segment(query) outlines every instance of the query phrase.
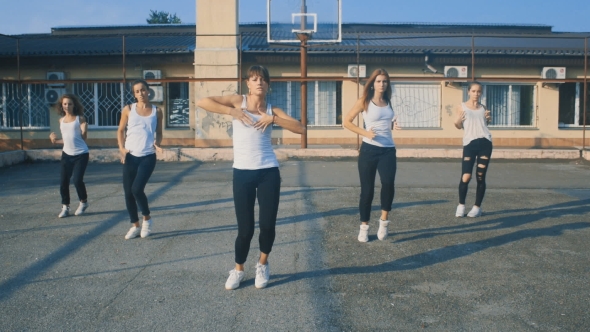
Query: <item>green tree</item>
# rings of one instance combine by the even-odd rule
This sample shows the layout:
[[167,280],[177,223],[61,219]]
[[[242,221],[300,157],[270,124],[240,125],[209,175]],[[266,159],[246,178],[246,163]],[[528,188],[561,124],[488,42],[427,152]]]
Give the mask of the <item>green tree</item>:
[[178,24],[182,23],[180,18],[175,14],[171,14],[167,12],[164,11],[150,10],[150,15],[148,19],[146,19],[147,23],[150,24]]

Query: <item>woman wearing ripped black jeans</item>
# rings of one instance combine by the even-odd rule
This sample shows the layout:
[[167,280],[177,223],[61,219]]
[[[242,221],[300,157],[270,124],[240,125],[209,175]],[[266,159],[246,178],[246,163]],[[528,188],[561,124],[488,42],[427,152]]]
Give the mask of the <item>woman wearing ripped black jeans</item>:
[[465,202],[468,189],[468,185],[471,179],[474,164],[477,160],[476,175],[477,185],[475,202],[473,207],[467,215],[469,217],[479,217],[482,213],[481,205],[483,200],[486,188],[486,183],[485,179],[489,164],[493,148],[491,134],[487,126],[491,121],[491,113],[480,102],[480,98],[482,94],[482,85],[477,82],[470,82],[468,90],[469,100],[461,104],[457,109],[457,118],[454,125],[459,129],[464,129],[463,144],[462,173],[459,188],[459,204],[456,210],[456,217],[465,217]]

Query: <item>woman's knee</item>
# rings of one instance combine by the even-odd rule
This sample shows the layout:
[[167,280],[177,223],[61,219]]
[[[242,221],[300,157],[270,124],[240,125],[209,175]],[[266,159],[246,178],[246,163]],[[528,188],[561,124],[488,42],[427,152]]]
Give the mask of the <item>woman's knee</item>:
[[465,183],[469,183],[471,179],[471,174],[467,173],[464,173],[461,178],[461,181]]

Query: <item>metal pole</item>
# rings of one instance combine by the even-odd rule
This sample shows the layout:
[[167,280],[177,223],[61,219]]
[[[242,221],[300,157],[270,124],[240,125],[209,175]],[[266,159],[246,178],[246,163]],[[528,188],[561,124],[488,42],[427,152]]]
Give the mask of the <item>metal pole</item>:
[[243,34],[244,33],[240,32],[239,39],[239,47],[238,52],[239,57],[238,72],[238,79],[237,90],[239,95],[241,95],[242,88],[241,83],[242,85],[242,52],[243,42],[242,37],[243,39]]
[[471,76],[472,81],[475,81],[475,56],[474,39],[474,35],[472,34],[471,42],[472,52],[472,61],[471,68],[472,66],[471,73],[472,78]]
[[18,110],[20,117],[20,132],[21,150],[24,150],[23,126],[23,118],[21,94],[21,80],[20,57],[20,39],[17,39],[17,45],[16,43],[17,49],[17,85],[16,90],[18,98]]
[[123,75],[123,79],[124,89],[126,85],[126,42],[124,34],[122,37],[122,57]]
[[[301,41],[301,78],[307,78],[307,43],[308,35],[304,33],[301,33],[297,35]],[[307,80],[301,80],[301,122],[303,126],[307,129]],[[301,135],[301,148],[307,148],[307,130],[305,133]]]
[[588,37],[585,38],[584,59],[584,89],[583,96],[584,94],[583,111],[583,134],[582,151],[586,150],[585,149],[586,135],[586,121],[587,117],[586,115],[588,110],[587,109],[588,101],[587,103],[588,95],[587,85],[588,67]]
[[[357,86],[357,99],[361,98],[360,97],[360,44],[360,34],[357,34],[357,47],[356,52],[357,60],[356,58],[357,72],[356,82]],[[356,138],[357,146],[357,150],[360,150],[360,136],[361,135],[357,134],[357,140]],[[360,126],[360,114],[356,119],[357,124],[355,125]]]

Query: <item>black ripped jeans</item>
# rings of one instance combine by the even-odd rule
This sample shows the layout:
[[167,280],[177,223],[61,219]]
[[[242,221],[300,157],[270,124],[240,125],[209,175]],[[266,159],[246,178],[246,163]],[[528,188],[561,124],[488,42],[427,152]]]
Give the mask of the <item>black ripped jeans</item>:
[[87,193],[85,185],[83,181],[84,176],[89,160],[89,153],[83,153],[78,155],[72,156],[62,152],[61,161],[61,175],[60,192],[62,200],[62,204],[66,205],[70,205],[70,194],[69,187],[71,178],[76,189],[79,200],[83,201],[87,200]]
[[123,185],[125,196],[125,200],[131,223],[139,222],[138,211],[138,206],[141,211],[143,216],[149,216],[150,214],[147,197],[144,191],[145,187],[155,168],[156,162],[156,153],[140,157],[136,157],[127,152],[125,158],[125,162],[123,166]]
[[459,187],[459,203],[464,205],[468,189],[469,180],[466,182],[463,181],[463,174],[469,174],[471,176],[475,162],[477,161],[476,176],[477,184],[475,206],[481,207],[486,188],[486,183],[485,179],[491,157],[493,147],[491,141],[485,138],[479,138],[472,141],[463,148],[462,171]]
[[376,172],[379,172],[382,186],[380,196],[381,209],[384,211],[391,211],[395,190],[396,162],[396,147],[382,147],[376,146],[363,142],[360,149],[358,161],[358,167],[361,189],[359,204],[360,216],[360,222],[369,222],[374,192]]

